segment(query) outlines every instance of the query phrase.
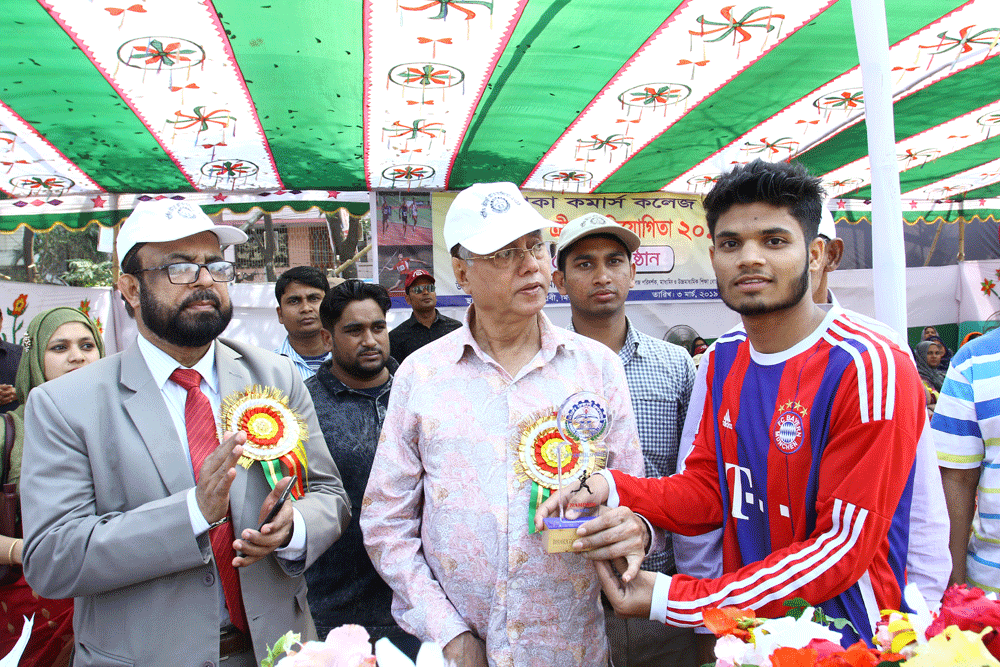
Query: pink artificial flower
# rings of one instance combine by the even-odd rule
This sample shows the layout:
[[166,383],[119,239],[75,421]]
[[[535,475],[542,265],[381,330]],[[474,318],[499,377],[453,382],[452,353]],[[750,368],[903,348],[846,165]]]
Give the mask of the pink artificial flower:
[[279,661],[275,667],[375,667],[375,658],[372,651],[368,633],[361,625],[346,625],[331,630],[325,642],[311,641],[304,643],[300,651]]

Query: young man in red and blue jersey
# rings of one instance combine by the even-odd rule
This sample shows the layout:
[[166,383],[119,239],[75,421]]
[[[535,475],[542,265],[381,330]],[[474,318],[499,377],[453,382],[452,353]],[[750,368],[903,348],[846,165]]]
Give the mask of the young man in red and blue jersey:
[[[784,616],[786,600],[799,597],[854,626],[844,628],[844,645],[871,638],[881,609],[901,609],[915,451],[926,418],[920,380],[907,354],[887,338],[847,318],[839,307],[824,312],[811,299],[810,274],[824,262],[822,241],[816,239],[824,191],[800,165],[757,161],[724,175],[703,202],[713,241],[710,254],[722,301],[741,315],[745,330],[720,337],[701,362],[709,364],[703,418],[684,473],[659,479],[639,479],[612,470],[588,483],[597,501],[625,506],[671,532],[692,535],[723,527],[723,576],[711,580],[638,571],[641,554],[630,554],[620,579],[606,562],[598,563],[604,589],[616,611],[627,616],[645,616],[678,626],[700,626],[704,608],[731,606],[754,609],[762,617]],[[600,517],[583,526],[575,546],[597,559],[615,555],[616,527]],[[557,508],[555,497],[538,510],[541,517]]]

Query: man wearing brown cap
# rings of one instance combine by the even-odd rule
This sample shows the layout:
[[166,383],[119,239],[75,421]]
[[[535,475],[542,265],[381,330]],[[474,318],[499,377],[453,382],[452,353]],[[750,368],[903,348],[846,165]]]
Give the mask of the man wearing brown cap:
[[[361,526],[372,562],[394,592],[393,613],[402,628],[421,639],[443,644],[445,656],[461,667],[504,665],[527,667],[606,666],[608,654],[595,568],[580,554],[547,554],[541,536],[531,531],[533,499],[544,493],[534,461],[552,451],[547,445],[555,430],[555,413],[570,395],[586,390],[604,396],[612,417],[606,442],[613,467],[641,473],[642,458],[622,365],[609,349],[582,336],[554,327],[542,311],[549,292],[551,257],[541,232],[551,224],[535,211],[512,183],[476,184],[457,195],[446,216],[444,235],[456,281],[473,299],[462,328],[417,350],[397,372],[362,509]],[[638,538],[646,530],[632,513],[611,513],[600,518],[611,530]]]
[[[302,572],[339,537],[350,516],[345,491],[318,426],[312,401],[291,361],[255,347],[219,337],[233,314],[227,284],[234,276],[233,264],[224,259],[220,245],[245,242],[247,236],[235,228],[215,225],[197,206],[167,199],[140,203],[123,225],[116,242],[123,272],[117,284],[140,333],[128,349],[35,389],[27,402],[25,452],[22,479],[25,578],[36,592],[50,598],[75,597],[75,665],[205,666],[254,667],[266,654],[266,648],[289,629],[314,637]],[[308,469],[269,483],[261,463],[236,466],[241,456],[254,450],[244,431],[219,433],[220,405],[255,385],[278,390],[288,399],[285,413],[269,404],[267,418],[283,423],[278,434],[297,434],[288,442],[272,441],[306,449]],[[282,491],[294,481],[298,497],[261,525]],[[309,434],[299,429],[297,413]]]
[[436,308],[436,288],[434,276],[428,270],[418,269],[407,276],[404,285],[406,303],[412,307],[412,316],[394,328],[389,334],[391,349],[391,356],[400,363],[413,352],[427,344],[461,327],[461,322],[441,314]]

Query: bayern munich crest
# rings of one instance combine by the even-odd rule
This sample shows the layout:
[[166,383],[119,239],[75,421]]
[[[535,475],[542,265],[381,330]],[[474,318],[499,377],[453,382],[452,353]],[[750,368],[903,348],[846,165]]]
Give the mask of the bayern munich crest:
[[[775,444],[779,451],[785,454],[791,454],[799,450],[804,440],[804,432],[803,419],[805,415],[806,409],[798,403],[790,402],[780,407],[780,413],[775,423],[776,430],[774,432]],[[798,410],[802,411],[801,415]]]

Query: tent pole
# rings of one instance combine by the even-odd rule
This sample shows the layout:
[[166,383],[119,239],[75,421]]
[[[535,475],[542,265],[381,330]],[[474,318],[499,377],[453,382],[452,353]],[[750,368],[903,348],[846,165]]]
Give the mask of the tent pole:
[[901,200],[893,115],[892,91],[884,0],[851,0],[852,14],[862,76],[872,188],[872,246],[879,249],[873,260],[875,317],[906,337],[907,333],[905,255],[903,239]]

